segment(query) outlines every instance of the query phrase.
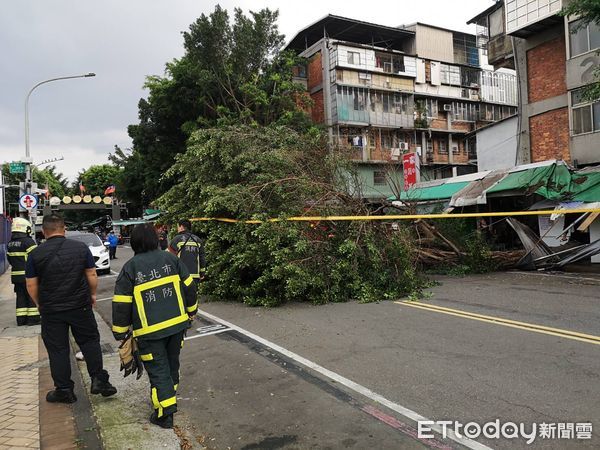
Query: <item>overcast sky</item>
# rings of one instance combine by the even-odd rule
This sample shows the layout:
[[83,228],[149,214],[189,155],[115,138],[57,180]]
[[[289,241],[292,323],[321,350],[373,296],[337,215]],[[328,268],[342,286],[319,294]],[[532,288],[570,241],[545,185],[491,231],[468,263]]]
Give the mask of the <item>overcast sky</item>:
[[[163,75],[165,62],[182,55],[182,32],[203,13],[211,13],[216,3],[204,0],[11,0],[3,3],[0,18],[0,48],[2,52],[0,71],[0,161],[19,160],[24,154],[24,100],[29,89],[38,82],[49,78],[95,72],[97,77],[54,82],[42,86],[33,93],[30,100],[30,150],[36,164],[47,158],[64,156],[65,160],[55,165],[72,180],[80,169],[106,161],[115,144],[128,149],[131,145],[126,126],[137,122],[137,102],[147,94],[142,88],[146,75]],[[418,21],[455,29],[474,32],[465,22],[492,4],[492,0],[401,0],[376,2],[360,0],[293,1],[275,0],[220,1],[221,6],[230,10],[237,6],[246,11],[264,8],[279,9],[280,17],[279,26],[288,41],[299,30],[329,13],[390,26]]]

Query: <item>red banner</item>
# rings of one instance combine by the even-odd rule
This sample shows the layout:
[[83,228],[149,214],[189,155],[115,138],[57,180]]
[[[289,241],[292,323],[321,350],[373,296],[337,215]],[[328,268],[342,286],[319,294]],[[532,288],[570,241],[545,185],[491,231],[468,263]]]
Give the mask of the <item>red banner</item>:
[[417,173],[419,164],[418,155],[415,153],[407,153],[402,156],[403,167],[404,183],[404,191],[408,190],[418,182]]

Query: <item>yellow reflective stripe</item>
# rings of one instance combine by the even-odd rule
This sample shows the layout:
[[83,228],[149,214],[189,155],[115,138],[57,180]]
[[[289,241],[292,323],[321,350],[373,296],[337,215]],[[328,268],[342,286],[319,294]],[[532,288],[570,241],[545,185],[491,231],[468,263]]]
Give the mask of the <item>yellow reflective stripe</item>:
[[122,303],[132,303],[133,299],[133,296],[121,295],[114,295],[113,298],[113,302]]
[[178,387],[178,384],[175,384],[174,386],[174,390],[177,391]]
[[157,392],[156,388],[152,387],[151,392],[152,402],[154,407],[157,411],[157,415],[159,418],[162,417],[163,413],[163,408],[162,408],[158,399]]
[[200,278],[200,274],[198,273],[199,274],[194,274],[190,275],[191,277],[195,279],[199,279]]
[[153,359],[153,354],[151,353],[147,354],[144,354],[140,355],[141,360],[144,361],[152,361]]
[[28,308],[16,308],[16,316],[26,316],[28,312]]
[[37,246],[38,245],[33,245],[29,247],[26,251],[26,253],[28,253],[35,249]]
[[186,310],[188,313],[195,312],[197,310],[198,306],[197,300],[196,303],[192,306],[187,307]]
[[191,274],[184,282],[185,285],[189,287],[190,285],[193,281],[193,277]]
[[[172,275],[138,285],[134,287],[134,296],[136,307],[142,327],[138,331],[137,335],[134,329],[134,336],[160,330],[172,325],[162,326],[165,324],[181,318],[183,316],[187,321],[187,315],[183,303],[183,298],[181,294],[180,278],[179,275]],[[148,324],[147,318],[141,293],[147,290],[170,283],[174,285],[179,306],[181,316],[150,326]],[[181,321],[175,322],[180,324]],[[146,331],[150,329],[153,331]]]
[[186,312],[185,315],[175,317],[166,321],[158,323],[154,325],[143,327],[139,329],[133,329],[133,336],[135,337],[159,331],[181,323],[188,321],[188,316]]
[[176,396],[174,396],[162,401],[160,401],[160,405],[164,408],[166,408],[168,407],[176,404]]
[[28,315],[39,315],[39,311],[37,307],[33,307],[35,308],[27,308],[27,311]]
[[118,333],[125,333],[129,330],[129,326],[124,327],[122,326],[118,326],[113,324],[112,327],[112,331]]
[[11,271],[11,275],[25,275],[25,271]]
[[25,257],[27,254],[27,252],[7,252],[7,255],[10,256],[21,256]]

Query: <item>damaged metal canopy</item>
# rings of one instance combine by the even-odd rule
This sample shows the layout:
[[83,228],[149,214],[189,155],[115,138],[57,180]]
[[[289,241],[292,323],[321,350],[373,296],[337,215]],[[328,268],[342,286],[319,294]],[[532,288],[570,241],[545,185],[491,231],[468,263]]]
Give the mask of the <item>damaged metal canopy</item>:
[[593,202],[600,201],[600,167],[587,168],[579,171],[572,170],[562,161],[550,160],[539,163],[517,166],[511,169],[481,172],[463,176],[423,183],[419,183],[409,190],[401,193],[400,199],[393,197],[389,200],[412,201],[418,202],[450,200],[449,207],[461,207],[487,203],[487,197],[514,195],[528,195],[537,194],[547,199],[561,202],[568,201]]

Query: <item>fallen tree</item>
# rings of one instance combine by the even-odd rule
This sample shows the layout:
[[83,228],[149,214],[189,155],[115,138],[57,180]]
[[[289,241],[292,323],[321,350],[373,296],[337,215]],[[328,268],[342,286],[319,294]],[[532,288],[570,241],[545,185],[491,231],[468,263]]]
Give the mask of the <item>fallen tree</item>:
[[[275,305],[289,301],[336,302],[349,300],[372,301],[397,298],[420,291],[427,283],[418,271],[409,224],[396,231],[382,222],[331,222],[327,221],[297,222],[281,222],[256,224],[207,222],[196,222],[196,231],[205,237],[209,267],[206,281],[201,285],[202,293],[212,297],[243,302],[252,305]],[[266,219],[272,217],[350,215],[367,215],[370,211],[355,193],[360,188],[353,174],[353,166],[334,152],[328,151],[323,134],[314,130],[303,134],[284,127],[237,126],[199,131],[193,135],[186,153],[179,156],[175,164],[167,174],[175,184],[157,203],[169,213],[166,220],[171,221],[184,217],[221,217],[237,219]]]

